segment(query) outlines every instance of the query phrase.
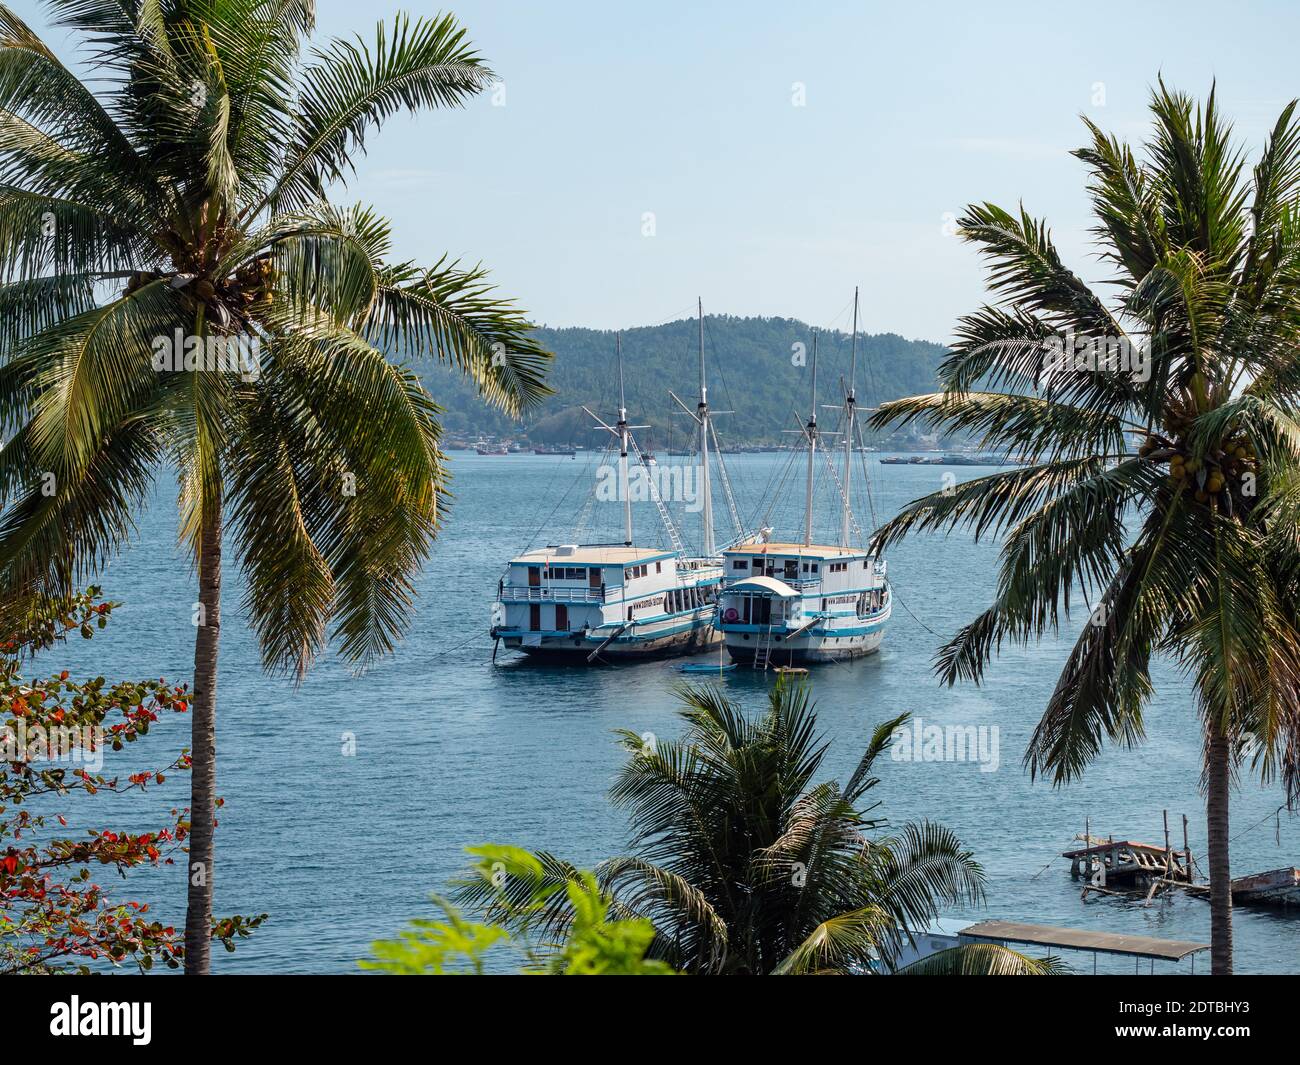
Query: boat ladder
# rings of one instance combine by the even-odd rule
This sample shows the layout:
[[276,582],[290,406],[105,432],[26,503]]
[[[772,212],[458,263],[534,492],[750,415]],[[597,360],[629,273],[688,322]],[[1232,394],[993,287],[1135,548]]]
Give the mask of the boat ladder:
[[772,648],[771,643],[772,628],[769,623],[765,632],[761,635],[755,654],[753,669],[761,669],[765,671],[769,668]]
[[[674,552],[680,557],[686,557],[686,548],[670,515],[659,493],[653,477],[647,475],[646,482],[648,486],[650,498],[658,510],[659,515],[672,543]],[[630,442],[639,460],[645,467],[644,456],[634,439]]]

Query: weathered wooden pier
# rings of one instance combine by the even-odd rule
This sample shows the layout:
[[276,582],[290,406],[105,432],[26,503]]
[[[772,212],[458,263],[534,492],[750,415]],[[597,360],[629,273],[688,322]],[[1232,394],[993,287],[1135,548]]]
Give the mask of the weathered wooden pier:
[[[1161,890],[1179,888],[1196,897],[1208,897],[1209,886],[1197,882],[1196,867],[1188,841],[1188,818],[1183,816],[1183,846],[1181,850],[1171,848],[1167,810],[1164,814],[1164,846],[1092,836],[1087,821],[1083,835],[1075,838],[1085,845],[1063,852],[1062,856],[1071,860],[1071,874],[1075,879],[1084,878],[1088,881],[1081,894],[1084,899],[1091,893],[1152,898]],[[1232,897],[1235,904],[1263,906],[1300,906],[1300,869],[1289,866],[1233,879],[1231,884]]]
[[1195,881],[1195,869],[1187,835],[1187,817],[1183,817],[1183,848],[1175,851],[1170,844],[1167,810],[1164,815],[1165,845],[1161,846],[1128,840],[1093,837],[1087,826],[1081,840],[1085,846],[1065,851],[1062,856],[1071,860],[1071,874],[1076,879],[1083,877],[1089,881],[1083,892],[1083,897],[1094,891],[1103,894],[1143,894],[1150,898],[1163,888],[1188,886]]

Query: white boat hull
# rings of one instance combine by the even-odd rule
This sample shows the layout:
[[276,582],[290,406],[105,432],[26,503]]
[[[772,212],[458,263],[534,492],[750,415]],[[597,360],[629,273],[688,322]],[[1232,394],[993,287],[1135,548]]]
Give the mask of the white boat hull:
[[550,635],[531,634],[513,635],[507,632],[497,632],[505,648],[522,652],[533,657],[584,662],[594,653],[599,652],[596,661],[619,661],[698,653],[717,646],[722,637],[714,626],[713,609],[702,609],[693,619],[685,620],[679,618],[628,626],[621,632],[613,625],[592,631]]
[[[827,663],[861,657],[878,651],[885,633],[881,632],[852,637],[817,637],[799,636],[787,641],[774,637],[768,665],[777,666]],[[752,636],[747,642],[742,635],[728,634],[727,639],[727,651],[733,660],[742,664],[752,664],[761,645]]]
[[724,626],[724,635],[728,655],[738,663],[748,665],[757,662],[773,667],[828,663],[862,657],[876,652],[881,645],[892,610],[892,603],[881,612],[854,624],[827,627],[820,624],[807,631],[791,635],[789,628],[774,628],[770,634],[764,631],[735,631],[733,626]]

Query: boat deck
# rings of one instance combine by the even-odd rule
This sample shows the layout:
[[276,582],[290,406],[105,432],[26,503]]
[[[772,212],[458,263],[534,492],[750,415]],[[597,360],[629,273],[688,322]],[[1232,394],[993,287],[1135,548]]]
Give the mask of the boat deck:
[[534,550],[512,559],[512,563],[558,563],[568,566],[597,565],[626,565],[651,560],[671,558],[674,553],[663,549],[620,545],[580,545],[572,549],[562,551],[560,547],[550,546]]

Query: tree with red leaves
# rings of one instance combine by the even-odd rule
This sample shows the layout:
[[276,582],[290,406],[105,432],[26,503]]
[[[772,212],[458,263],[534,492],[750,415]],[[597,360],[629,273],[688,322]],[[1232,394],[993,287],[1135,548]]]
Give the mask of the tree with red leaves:
[[[98,587],[57,602],[26,600],[0,605],[0,670],[0,974],[88,971],[97,963],[130,964],[145,972],[159,962],[176,969],[183,959],[183,940],[173,925],[154,918],[147,903],[112,900],[92,872],[124,874],[134,866],[172,864],[176,853],[186,851],[190,810],[173,808],[167,821],[150,831],[88,830],[83,838],[60,837],[69,820],[56,810],[62,799],[144,790],[163,784],[169,773],[190,769],[190,753],[184,750],[165,767],[119,776],[104,771],[106,757],[143,737],[163,715],[189,710],[188,685],[174,686],[162,679],[109,684],[101,677],[77,682],[66,670],[39,680],[21,676],[22,661],[78,632],[86,639],[105,626],[116,604],[101,600]],[[248,918],[237,915],[213,921],[213,936],[230,948],[264,921],[266,914]]]

